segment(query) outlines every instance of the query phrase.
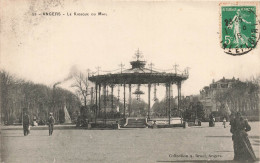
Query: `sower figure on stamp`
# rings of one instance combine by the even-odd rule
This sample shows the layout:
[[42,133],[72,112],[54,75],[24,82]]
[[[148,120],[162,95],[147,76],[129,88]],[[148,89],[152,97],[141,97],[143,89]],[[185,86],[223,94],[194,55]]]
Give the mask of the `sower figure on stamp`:
[[233,134],[232,137],[233,142],[234,146],[234,160],[239,161],[255,161],[256,159],[256,157],[250,142],[248,136],[247,132],[251,130],[250,124],[249,126],[247,119],[246,121],[241,115],[242,114],[238,112],[235,117],[236,118],[231,121],[231,127],[230,132]]
[[49,113],[48,123],[49,127],[49,136],[51,136],[53,132],[53,128],[55,121],[54,117],[53,117],[52,113]]
[[245,17],[245,15],[242,15],[240,10],[238,9],[236,14],[233,18],[228,27],[231,29],[233,26],[233,33],[235,37],[234,42],[234,43],[238,45],[241,44],[246,44],[246,40],[249,39],[242,33],[241,32],[242,27],[241,23],[243,22],[249,24],[250,24],[252,23],[247,21],[242,17]]
[[27,136],[29,133],[29,129],[30,121],[29,114],[28,116],[27,112],[25,112],[23,118],[23,126],[24,136]]

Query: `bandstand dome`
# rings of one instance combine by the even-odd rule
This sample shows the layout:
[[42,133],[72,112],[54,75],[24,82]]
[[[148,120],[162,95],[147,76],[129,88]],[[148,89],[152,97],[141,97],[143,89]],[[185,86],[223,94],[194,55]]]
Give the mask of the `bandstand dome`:
[[156,83],[160,84],[167,83],[172,83],[172,84],[184,81],[184,80],[188,79],[188,73],[186,73],[178,74],[177,72],[173,73],[169,73],[157,71],[151,69],[145,68],[146,62],[147,61],[142,61],[137,57],[137,61],[131,61],[130,63],[132,67],[121,72],[104,74],[100,75],[95,75],[89,76],[89,80],[92,82],[100,84],[109,84],[107,85],[114,84],[147,84]]

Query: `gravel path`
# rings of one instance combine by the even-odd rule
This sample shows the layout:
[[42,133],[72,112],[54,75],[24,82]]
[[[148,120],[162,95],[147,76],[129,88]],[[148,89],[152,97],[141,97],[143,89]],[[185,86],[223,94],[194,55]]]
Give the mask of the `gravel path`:
[[[233,144],[230,132],[230,127],[223,128],[222,123],[217,123],[215,127],[210,128],[207,123],[202,123],[201,127],[190,127],[185,129],[181,128],[143,129],[98,130],[84,130],[71,128],[55,130],[53,136],[48,136],[48,130],[44,129],[38,130],[32,130],[29,136],[23,136],[22,128],[15,128],[8,130],[8,126],[1,129],[1,162],[24,162],[29,163],[33,162],[37,163],[44,162],[102,162],[115,163],[138,162],[142,163],[163,162],[225,162],[232,162],[233,156]],[[259,122],[251,122],[252,131],[248,132],[251,143],[258,158],[259,158],[260,132]]]

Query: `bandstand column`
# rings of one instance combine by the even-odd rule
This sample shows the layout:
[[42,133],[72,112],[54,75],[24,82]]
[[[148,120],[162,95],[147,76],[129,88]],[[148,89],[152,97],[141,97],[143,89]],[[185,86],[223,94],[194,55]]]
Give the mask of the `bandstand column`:
[[98,103],[98,94],[97,96],[98,89],[98,85],[99,84],[95,83],[95,87],[96,97],[95,101],[96,99],[95,104],[96,102],[95,109],[95,122],[96,124],[97,117]]
[[125,119],[126,104],[125,101],[126,103],[125,98],[125,94],[126,96],[125,91],[125,82],[123,86],[124,88],[124,93],[123,91],[124,97],[124,115],[123,113]]
[[114,85],[111,85],[111,109],[113,110],[114,101],[113,98]]
[[98,88],[99,86],[99,98],[98,102],[99,102],[98,115],[100,115],[101,107],[101,84],[99,84]]
[[165,114],[167,115],[165,115],[167,118],[168,108],[168,84],[167,83],[165,84],[166,90],[165,103]]
[[150,95],[151,89],[151,85],[149,82],[148,87],[148,120],[150,120],[150,104],[151,106],[150,101]]
[[171,122],[171,83],[169,83],[168,88],[168,103],[169,113],[168,117],[169,115],[169,126]]
[[107,98],[106,96],[107,96],[106,88],[106,84],[104,84],[103,89],[104,105],[105,118],[104,116],[105,123],[106,125],[106,114],[107,100],[106,102]]
[[129,84],[129,102],[127,103],[129,103],[128,107],[129,111],[129,118],[131,115],[131,110],[132,112],[131,107],[131,101],[132,103],[131,94],[131,84]]
[[180,107],[181,103],[180,105],[181,101],[181,82],[179,82],[177,83],[178,95],[178,104],[177,108],[178,110],[178,114],[180,111]]

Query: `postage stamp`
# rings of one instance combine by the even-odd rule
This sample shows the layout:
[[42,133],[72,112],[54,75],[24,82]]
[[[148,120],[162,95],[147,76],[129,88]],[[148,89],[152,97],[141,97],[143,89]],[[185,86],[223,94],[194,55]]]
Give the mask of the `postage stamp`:
[[220,29],[221,33],[220,38],[221,46],[224,50],[225,53],[232,55],[242,55],[247,53],[255,49],[259,40],[259,17],[258,12],[259,4],[258,2],[246,3],[242,2],[232,3],[224,2],[226,3],[220,3],[221,14],[220,19]]

